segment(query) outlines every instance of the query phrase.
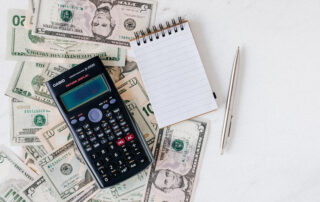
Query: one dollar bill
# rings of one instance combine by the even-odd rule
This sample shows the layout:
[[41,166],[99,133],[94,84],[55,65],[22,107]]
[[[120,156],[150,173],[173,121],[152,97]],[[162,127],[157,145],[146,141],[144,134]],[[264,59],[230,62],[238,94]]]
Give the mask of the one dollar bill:
[[125,47],[130,47],[129,40],[134,37],[134,32],[143,30],[153,25],[155,18],[157,2],[152,0],[137,0],[133,1],[125,0],[76,0],[72,1],[62,0],[37,0],[40,2],[36,6],[36,12],[34,28],[34,33],[40,36],[51,36],[68,38],[97,43],[103,43]]
[[144,199],[145,202],[153,201],[154,202],[161,202],[165,201],[170,202],[187,202],[192,201],[194,194],[201,165],[201,161],[205,151],[205,147],[209,129],[209,121],[202,119],[191,119],[159,130],[159,133],[154,147],[154,155],[156,162],[152,164],[149,176]]
[[25,103],[14,98],[11,98],[11,113],[10,117],[11,121],[11,145],[41,145],[39,138],[35,135],[37,131],[41,130],[41,128],[47,126],[51,122],[58,116],[60,116],[57,110],[52,109],[52,110],[47,109],[30,104]]
[[100,57],[105,65],[116,66],[123,66],[125,62],[125,57],[126,51],[120,48],[100,45],[102,44],[95,44],[53,37],[45,36],[39,36],[33,35],[31,29],[26,29],[24,25],[26,21],[25,10],[17,9],[10,9],[8,13],[7,42],[6,58],[19,61],[49,62],[52,63],[62,63],[77,64],[96,56],[100,56]]

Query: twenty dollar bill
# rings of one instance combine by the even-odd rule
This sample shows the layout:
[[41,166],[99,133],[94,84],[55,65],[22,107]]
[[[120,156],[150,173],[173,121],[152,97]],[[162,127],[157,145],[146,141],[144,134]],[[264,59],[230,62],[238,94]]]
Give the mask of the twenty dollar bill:
[[97,43],[104,43],[117,46],[130,47],[129,40],[134,37],[134,32],[151,27],[154,23],[156,11],[156,1],[150,0],[137,0],[133,1],[123,0],[75,0],[71,1],[65,0],[37,0],[40,2],[36,6],[36,12],[34,28],[34,34],[41,36],[51,36],[68,38]]
[[73,141],[69,141],[61,147],[54,151],[49,154],[38,161],[38,165],[39,169],[43,175],[45,180],[50,184],[52,189],[55,193],[55,196],[61,201],[68,201],[69,199],[78,198],[81,196],[87,196],[84,198],[88,198],[98,190],[98,187],[96,186],[94,181],[86,166],[84,161],[78,151]]
[[7,37],[8,35],[7,44],[6,57],[9,59],[20,61],[48,62],[53,63],[67,63],[71,64],[80,63],[95,56],[100,56],[100,57],[105,65],[116,66],[124,66],[126,50],[116,47],[104,46],[100,44],[95,44],[64,39],[46,36],[37,36],[32,34],[32,30],[24,28],[24,24],[26,21],[25,10],[17,9],[9,9],[8,16]]
[[31,145],[29,144],[35,145],[35,144],[39,145],[41,144],[37,136],[36,137],[36,132],[40,130],[43,127],[48,125],[48,123],[53,121],[59,115],[57,110],[50,110],[43,108],[39,107],[35,105],[25,103],[14,98],[12,98],[11,101],[11,144],[16,145]]

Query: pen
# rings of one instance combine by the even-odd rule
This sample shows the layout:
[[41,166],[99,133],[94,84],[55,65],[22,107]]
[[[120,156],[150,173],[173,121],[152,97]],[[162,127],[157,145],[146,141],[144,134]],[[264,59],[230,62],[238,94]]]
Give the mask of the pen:
[[237,72],[238,67],[239,59],[240,48],[238,46],[236,53],[233,64],[232,70],[229,87],[225,113],[223,128],[221,140],[220,154],[222,155],[223,153],[229,138],[230,138],[231,125],[233,116],[233,106],[234,98],[237,76]]

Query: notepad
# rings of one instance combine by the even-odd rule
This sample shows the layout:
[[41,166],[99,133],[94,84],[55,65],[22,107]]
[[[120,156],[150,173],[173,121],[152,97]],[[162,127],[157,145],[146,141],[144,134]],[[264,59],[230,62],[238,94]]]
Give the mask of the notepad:
[[172,24],[167,22],[165,29],[160,23],[160,28],[154,27],[152,31],[149,29],[145,32],[136,33],[136,39],[130,43],[135,55],[139,70],[157,121],[160,128],[203,114],[216,109],[217,105],[213,96],[213,92],[210,86],[188,23],[180,18],[178,21],[172,20]]

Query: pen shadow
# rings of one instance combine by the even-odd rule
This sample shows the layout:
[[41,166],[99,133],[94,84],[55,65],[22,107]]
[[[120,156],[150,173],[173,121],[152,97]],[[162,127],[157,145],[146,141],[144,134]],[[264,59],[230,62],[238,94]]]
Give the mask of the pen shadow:
[[[209,48],[206,42],[208,40],[204,34],[204,28],[202,27],[207,26],[200,23],[202,22],[196,20],[196,17],[194,21],[193,19],[189,24],[199,53],[201,60],[203,64],[211,87],[216,96],[216,101],[218,105],[219,106],[220,106],[224,105],[225,101],[225,97],[223,97],[222,89],[221,88],[220,84],[221,82],[214,68],[214,61],[212,61],[212,56],[211,58]],[[210,79],[209,77],[210,74]]]

